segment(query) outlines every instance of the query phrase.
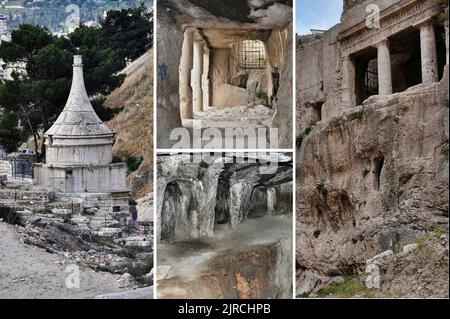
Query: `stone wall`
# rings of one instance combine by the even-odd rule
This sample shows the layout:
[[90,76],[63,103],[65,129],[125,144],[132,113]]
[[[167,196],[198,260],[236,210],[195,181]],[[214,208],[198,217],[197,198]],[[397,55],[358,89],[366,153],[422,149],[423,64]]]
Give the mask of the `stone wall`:
[[321,120],[325,121],[341,113],[346,107],[342,102],[341,94],[342,64],[336,42],[339,29],[338,26],[323,34],[304,36],[297,39],[297,69],[298,73],[297,82],[297,87],[302,89],[297,90],[297,103],[300,113],[300,120],[298,124],[301,129],[311,127],[320,119],[312,115],[316,112],[315,108],[321,105]]
[[70,167],[56,167],[45,165],[36,165],[34,169],[36,184],[45,186],[57,192],[71,193],[96,192],[104,192],[127,191],[126,174],[127,168],[125,164],[113,164],[105,166]]
[[[320,120],[327,121],[353,108],[357,105],[355,89],[355,68],[353,55],[371,48],[375,50],[379,42],[412,27],[419,30],[421,23],[435,16],[436,24],[441,24],[439,14],[442,9],[438,0],[417,1],[409,0],[386,1],[382,0],[374,3],[370,1],[357,1],[344,5],[347,9],[342,16],[341,23],[332,28],[324,33],[297,37],[296,47],[298,63],[297,91],[299,119],[298,130],[308,129]],[[366,27],[366,20],[370,13],[366,11],[367,6],[376,4],[380,10],[380,27],[370,28]],[[395,83],[396,77],[395,71],[397,67],[393,59],[392,68],[394,73],[391,80]]]

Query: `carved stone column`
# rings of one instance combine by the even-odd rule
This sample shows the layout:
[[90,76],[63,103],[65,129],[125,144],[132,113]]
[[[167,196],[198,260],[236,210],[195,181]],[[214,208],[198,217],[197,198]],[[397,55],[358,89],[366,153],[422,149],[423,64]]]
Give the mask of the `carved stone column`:
[[193,38],[194,34],[193,30],[186,29],[184,33],[184,40],[182,50],[182,54],[180,64],[180,101],[181,119],[192,119],[193,117],[192,93],[191,86],[191,75],[193,64]]
[[378,64],[378,77],[379,95],[388,95],[393,93],[392,85],[391,62],[389,44],[388,38],[380,42],[377,46]]
[[193,103],[193,108],[195,112],[199,112],[203,111],[203,94],[202,85],[203,63],[203,45],[204,47],[203,41],[194,41],[193,65],[192,76],[192,81]]
[[434,28],[431,21],[428,21],[420,25],[420,33],[421,53],[422,75],[422,83],[432,83],[438,81],[438,72],[437,57],[436,42]]
[[342,100],[343,104],[347,106],[356,106],[357,104],[355,90],[355,75],[356,77],[355,68],[355,64],[352,60],[349,55],[344,57],[342,70],[343,68],[342,89],[343,89]]

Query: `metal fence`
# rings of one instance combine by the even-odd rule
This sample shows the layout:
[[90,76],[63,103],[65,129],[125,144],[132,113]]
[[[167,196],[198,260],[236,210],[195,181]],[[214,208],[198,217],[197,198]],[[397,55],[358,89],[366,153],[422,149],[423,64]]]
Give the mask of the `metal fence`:
[[15,178],[23,178],[21,179],[28,178],[33,178],[33,168],[32,164],[27,161],[23,159],[12,159],[8,161],[11,163],[12,169],[12,177]]
[[266,58],[265,47],[263,41],[253,40],[247,40],[240,43],[238,49],[238,57],[239,67],[245,69],[265,69],[267,64]]
[[0,160],[5,160],[7,159],[7,155],[6,151],[2,145],[0,145]]

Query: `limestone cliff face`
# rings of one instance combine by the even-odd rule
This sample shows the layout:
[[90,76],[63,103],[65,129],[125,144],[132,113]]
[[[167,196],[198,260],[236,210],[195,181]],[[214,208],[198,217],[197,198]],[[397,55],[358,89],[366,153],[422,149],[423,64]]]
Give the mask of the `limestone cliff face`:
[[419,85],[404,92],[385,97],[376,96],[368,99],[363,105],[326,123],[320,123],[298,139],[297,162],[297,262],[304,271],[312,271],[322,276],[350,275],[369,258],[381,252],[409,242],[425,231],[429,231],[439,226],[448,226],[448,69],[446,69],[442,82],[427,86]]
[[[430,256],[437,251],[437,264],[448,265],[448,128],[448,23],[444,18],[446,10],[435,0],[363,1],[344,1],[344,12],[340,23],[327,31],[297,38],[297,205],[297,294],[313,294],[339,276],[349,276],[365,287],[361,279],[368,280],[369,276],[361,275],[369,259],[390,249],[395,256],[382,266],[383,275],[376,277],[382,288],[371,292],[382,298],[399,289],[399,282],[409,282],[409,287],[398,297],[427,296],[448,296],[448,286],[437,279],[428,281],[430,294],[413,290],[411,286],[420,287],[425,284],[419,276],[407,280],[402,270],[410,268],[404,260],[396,255],[404,246],[415,242],[423,236],[430,239],[438,233],[445,237],[436,247],[430,244]],[[433,26],[436,48],[432,58],[434,71],[439,76],[432,80],[427,79],[426,39],[423,25]],[[366,28],[367,5],[377,5],[380,15],[379,28]],[[433,278],[449,276],[438,266],[433,266]],[[383,61],[382,46],[378,43],[389,43],[389,58]],[[392,272],[391,262],[397,258],[401,260]],[[404,79],[413,79],[417,73],[419,78],[410,83]],[[377,64],[375,69],[370,69],[370,63]],[[387,84],[392,90],[381,90]],[[415,42],[416,49],[407,46]]]

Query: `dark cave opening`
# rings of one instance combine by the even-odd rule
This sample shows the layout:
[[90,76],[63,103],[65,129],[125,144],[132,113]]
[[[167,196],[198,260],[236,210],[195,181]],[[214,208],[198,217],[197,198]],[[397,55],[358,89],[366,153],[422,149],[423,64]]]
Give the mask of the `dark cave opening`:
[[374,188],[377,192],[378,191],[380,190],[382,171],[384,166],[384,162],[385,160],[383,156],[381,156],[374,159],[374,168],[373,172],[374,176]]
[[220,174],[218,182],[216,197],[215,216],[215,226],[220,225],[228,224],[230,221],[230,174],[224,171]]
[[165,191],[164,196],[162,209],[161,222],[161,240],[169,240],[175,237],[175,232],[177,213],[181,212],[182,206],[181,208],[182,194],[180,188],[177,182],[173,182],[168,184]]
[[254,187],[251,193],[249,203],[249,207],[248,211],[247,218],[257,218],[264,217],[268,212],[268,206],[267,204],[268,200],[267,191],[267,187],[263,185],[259,185]]

